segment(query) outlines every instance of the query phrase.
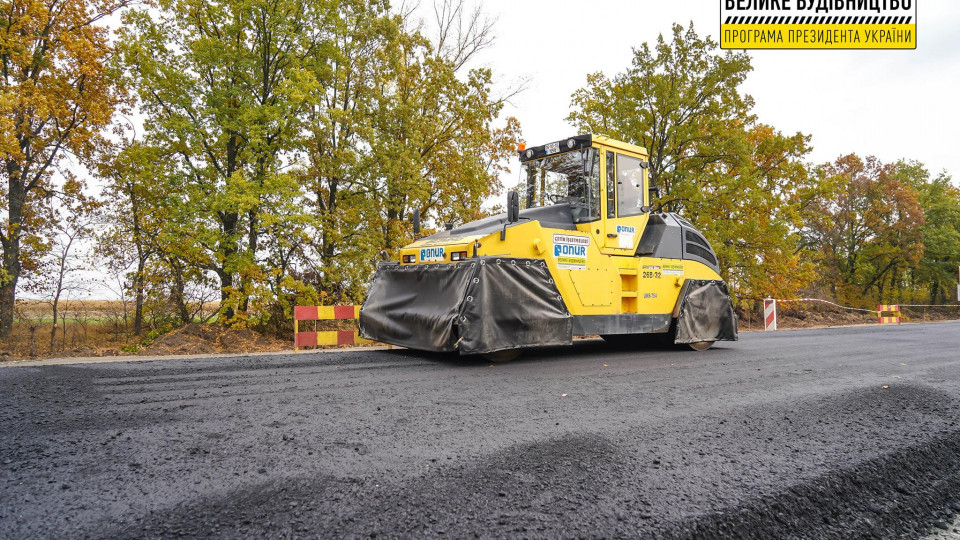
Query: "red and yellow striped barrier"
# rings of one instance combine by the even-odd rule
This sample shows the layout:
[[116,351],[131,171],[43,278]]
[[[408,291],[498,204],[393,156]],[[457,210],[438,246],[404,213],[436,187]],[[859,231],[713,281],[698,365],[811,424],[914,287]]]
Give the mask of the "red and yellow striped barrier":
[[361,306],[355,305],[342,305],[340,306],[296,306],[294,310],[294,338],[295,352],[301,347],[334,346],[354,345],[373,342],[359,337],[359,333],[355,330],[323,331],[301,332],[299,328],[299,321],[338,320],[353,320],[358,319]]
[[902,325],[901,305],[878,305],[877,311],[880,325],[889,324],[895,324]]

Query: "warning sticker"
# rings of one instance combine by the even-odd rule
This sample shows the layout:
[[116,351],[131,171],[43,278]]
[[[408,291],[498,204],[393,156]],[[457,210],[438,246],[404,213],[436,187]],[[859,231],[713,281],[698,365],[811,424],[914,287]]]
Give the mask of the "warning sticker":
[[585,270],[587,261],[587,250],[590,244],[590,238],[586,236],[569,235],[561,234],[554,234],[554,256],[557,258],[558,268],[562,269],[577,270]]
[[662,271],[664,275],[684,275],[684,268],[682,263],[664,263]]
[[720,0],[721,49],[917,49],[917,0]]
[[617,247],[627,249],[632,249],[634,245],[634,239],[636,231],[636,228],[632,226],[618,225],[616,227],[619,243]]

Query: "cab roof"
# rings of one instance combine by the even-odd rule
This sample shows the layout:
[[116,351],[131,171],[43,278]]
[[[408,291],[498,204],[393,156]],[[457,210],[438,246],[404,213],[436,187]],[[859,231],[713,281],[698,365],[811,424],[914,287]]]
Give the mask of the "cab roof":
[[518,152],[518,156],[521,162],[525,162],[573,151],[591,147],[595,144],[644,157],[648,157],[646,149],[642,147],[600,135],[586,134],[588,135],[578,135],[540,146],[530,147]]
[[617,149],[626,152],[633,153],[648,157],[648,152],[644,147],[624,142],[604,136],[598,135],[594,135],[592,136],[594,143]]

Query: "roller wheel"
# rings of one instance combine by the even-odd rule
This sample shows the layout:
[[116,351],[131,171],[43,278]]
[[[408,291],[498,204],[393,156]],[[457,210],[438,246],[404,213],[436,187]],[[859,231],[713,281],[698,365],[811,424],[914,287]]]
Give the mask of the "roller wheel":
[[714,341],[701,341],[703,342],[698,342],[687,344],[691,349],[695,351],[703,351],[709,349],[714,343]]
[[520,356],[522,349],[516,348],[518,349],[509,349],[483,354],[482,356],[491,362],[496,363],[503,363],[511,361]]

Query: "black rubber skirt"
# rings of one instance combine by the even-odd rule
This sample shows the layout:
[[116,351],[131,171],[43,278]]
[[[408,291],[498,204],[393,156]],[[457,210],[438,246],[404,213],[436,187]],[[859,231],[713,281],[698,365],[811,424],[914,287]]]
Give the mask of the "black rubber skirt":
[[463,262],[422,265],[383,264],[379,266],[360,313],[359,326],[361,336],[368,339],[415,349],[433,351],[458,351],[462,354],[481,354],[516,348],[572,344],[572,319],[545,263],[538,259],[478,257]]
[[726,285],[723,281],[707,280],[686,280],[676,322],[676,343],[685,344],[709,341],[738,341],[738,320]]

